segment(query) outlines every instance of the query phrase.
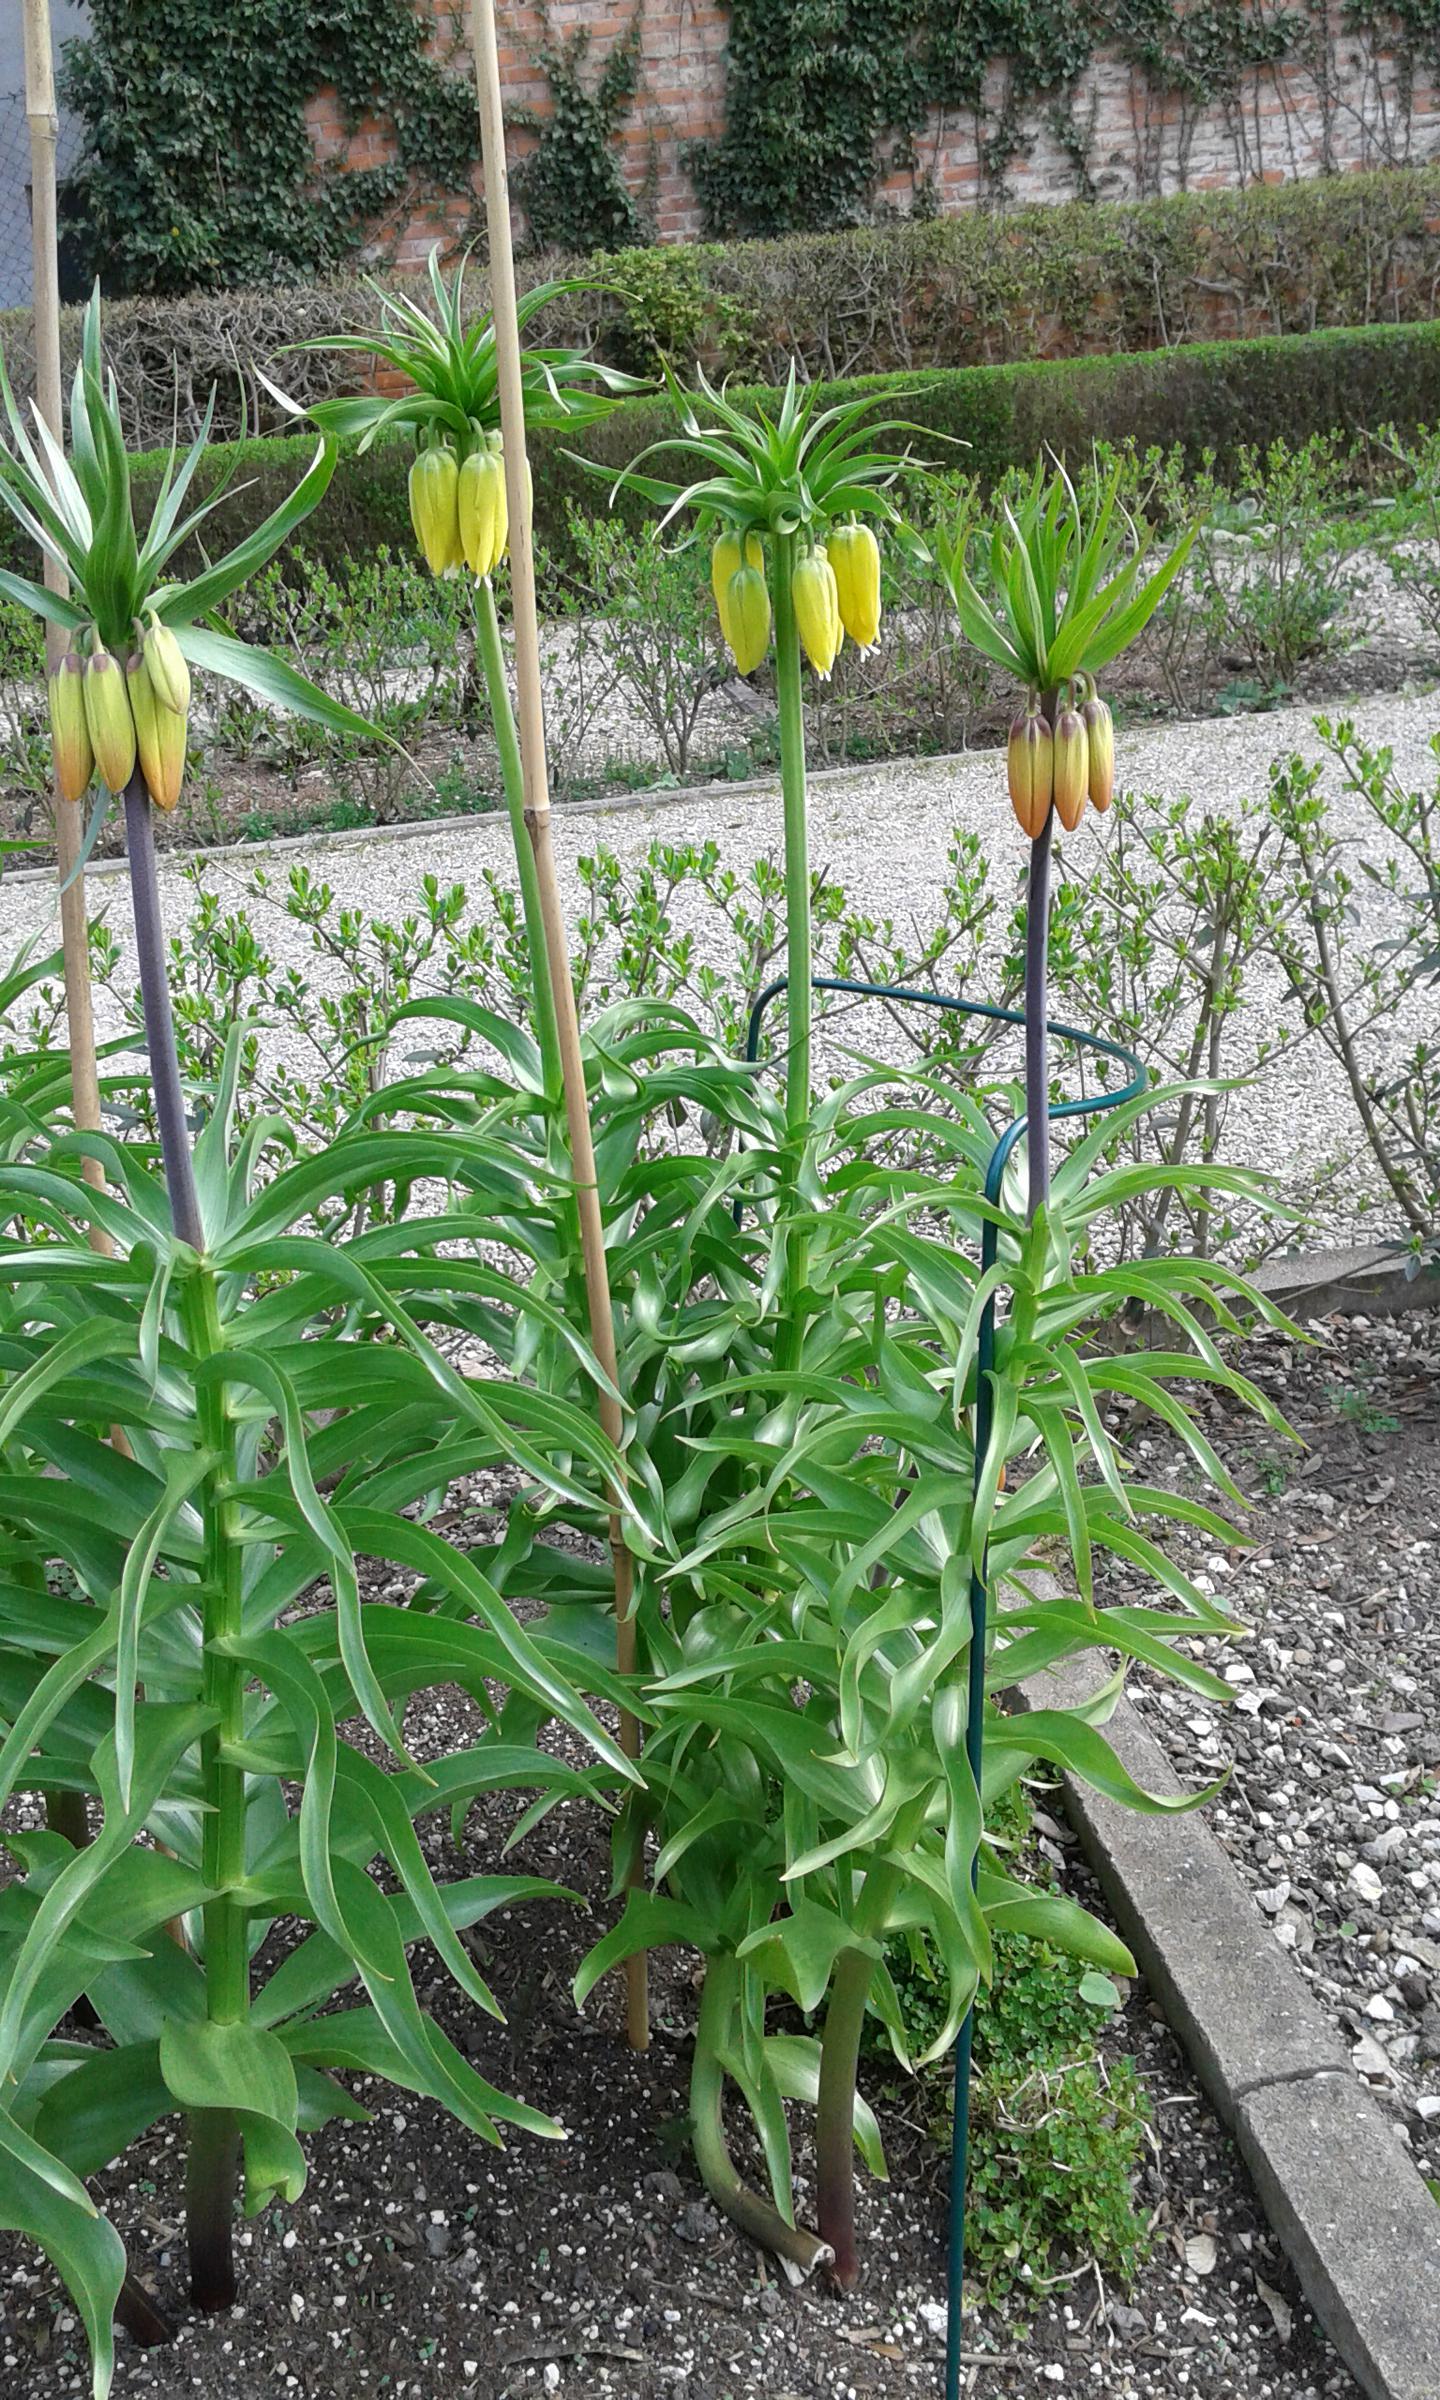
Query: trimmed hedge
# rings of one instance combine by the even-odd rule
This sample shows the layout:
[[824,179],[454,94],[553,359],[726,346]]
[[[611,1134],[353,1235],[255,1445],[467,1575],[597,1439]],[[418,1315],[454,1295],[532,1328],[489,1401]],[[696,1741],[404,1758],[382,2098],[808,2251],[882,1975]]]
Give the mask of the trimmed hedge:
[[[861,228],[846,233],[724,245],[675,245],[577,261],[531,260],[521,268],[525,280],[564,270],[611,288],[573,293],[544,315],[546,338],[593,342],[616,363],[648,372],[662,349],[684,368],[695,357],[764,382],[778,378],[793,353],[814,379],[1167,347],[1206,339],[1306,333],[1321,327],[1428,320],[1440,312],[1440,164],[1131,203],[1042,205]],[[243,429],[237,357],[263,363],[321,332],[368,330],[377,306],[365,284],[353,279],[308,288],[113,302],[105,326],[133,446],[167,440],[177,402],[182,432],[196,430],[212,383],[218,390],[217,432],[232,437]],[[278,360],[277,378],[305,402],[353,386],[355,361],[289,353]],[[0,339],[18,387],[29,383],[29,312],[0,315]],[[279,419],[262,385],[251,381],[245,402],[252,431],[278,431]],[[62,340],[72,356],[80,320],[67,310]],[[476,309],[487,300],[478,263],[468,286]]]
[[[1440,423],[1440,322],[1210,344],[1163,352],[838,381],[825,389],[827,403],[871,393],[879,415],[898,415],[922,430],[914,448],[937,464],[962,467],[988,484],[1047,449],[1076,457],[1097,440],[1181,448],[1193,465],[1213,451],[1223,471],[1242,446],[1280,440],[1297,447],[1315,432],[1360,434],[1391,423],[1403,432]],[[556,556],[565,557],[567,502],[603,514],[614,474],[675,426],[668,402],[635,399],[569,442],[556,435],[536,437],[533,449],[537,536]],[[396,549],[410,545],[406,478],[411,452],[403,439],[343,457],[329,492],[298,538],[334,568],[385,543]],[[205,528],[211,552],[229,546],[263,518],[300,477],[313,454],[313,440],[293,435],[214,447],[196,489],[230,475],[233,487]],[[147,508],[159,484],[164,457],[153,453],[134,468],[137,506]],[[7,518],[0,540],[0,562],[27,567],[23,538]],[[655,513],[637,494],[621,492],[615,509],[638,526]],[[659,469],[683,479],[686,462],[678,452]],[[947,438],[925,449],[924,433]]]

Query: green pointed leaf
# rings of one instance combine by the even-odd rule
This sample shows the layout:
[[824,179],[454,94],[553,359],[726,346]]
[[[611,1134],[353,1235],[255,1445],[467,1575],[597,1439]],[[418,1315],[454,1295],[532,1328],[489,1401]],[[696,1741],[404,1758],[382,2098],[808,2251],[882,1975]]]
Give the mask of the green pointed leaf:
[[98,2051],[72,2068],[49,2087],[33,2121],[36,2139],[82,2178],[99,2173],[176,2106],[160,2071],[158,2041],[146,2041]]
[[178,2106],[187,2110],[231,2110],[267,2117],[293,2132],[299,2107],[292,2058],[275,2034],[247,2022],[225,2023],[207,2019],[200,2022],[180,2021],[166,2024],[159,2038],[158,2063],[165,2085]]
[[113,2227],[98,2213],[83,2186],[0,2111],[0,2226],[33,2240],[50,2259],[63,2280],[82,2318],[91,2352],[93,2400],[107,2400],[114,2363],[113,2316],[127,2268],[124,2247]]

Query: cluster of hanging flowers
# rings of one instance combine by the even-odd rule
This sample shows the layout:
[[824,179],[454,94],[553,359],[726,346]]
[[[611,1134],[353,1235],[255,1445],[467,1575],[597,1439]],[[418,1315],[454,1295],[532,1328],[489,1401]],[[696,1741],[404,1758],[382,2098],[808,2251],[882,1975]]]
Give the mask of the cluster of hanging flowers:
[[1065,830],[1073,833],[1081,821],[1087,799],[1100,814],[1110,808],[1114,787],[1114,727],[1110,709],[1098,693],[1093,677],[1082,673],[1071,680],[1063,705],[1057,709],[1053,726],[1044,716],[1039,695],[1032,690],[1025,707],[1012,722],[1007,753],[1009,793],[1016,818],[1029,839],[1039,839],[1053,806]]
[[509,513],[501,433],[476,427],[472,446],[462,456],[452,440],[444,438],[419,451],[409,473],[408,491],[413,530],[426,564],[436,576],[454,576],[466,567],[478,582],[491,576],[505,557],[509,546]]
[[[796,559],[791,580],[791,602],[796,630],[806,658],[819,676],[828,677],[847,637],[866,650],[877,640],[881,617],[881,559],[875,534],[868,524],[852,521],[832,526],[821,540],[811,542]],[[726,531],[715,541],[711,556],[711,579],[721,630],[740,674],[749,674],[759,666],[768,651],[772,629],[772,608],[763,542],[758,531]]]
[[57,785],[64,800],[78,803],[97,775],[112,795],[124,791],[138,765],[151,799],[166,812],[175,808],[183,785],[191,688],[190,670],[174,633],[151,614],[146,625],[134,620],[134,645],[122,661],[104,645],[93,625],[78,631],[49,682],[48,695]]

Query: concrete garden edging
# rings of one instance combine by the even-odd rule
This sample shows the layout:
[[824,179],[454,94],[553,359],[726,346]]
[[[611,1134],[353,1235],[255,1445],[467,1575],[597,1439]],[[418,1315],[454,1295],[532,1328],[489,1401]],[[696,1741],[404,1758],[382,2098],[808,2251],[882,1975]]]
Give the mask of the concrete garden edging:
[[[1307,2299],[1368,2400],[1436,2400],[1440,2392],[1440,2208],[1376,2101],[1354,2072],[1341,2040],[1262,1921],[1217,1839],[1199,1812],[1163,1820],[1128,1812],[1067,1777],[1064,1806],[1125,1938],[1221,2121],[1233,2135]],[[1140,1784],[1157,1794],[1178,1795],[1185,1789],[1132,1707],[1122,1698],[1104,1728],[1121,1761]],[[1105,1672],[1093,1657],[1070,1662],[1012,1695],[1021,1708],[1076,1706],[1092,1694]]]
[[1440,1251],[1434,1261],[1412,1272],[1412,1260],[1394,1245],[1378,1244],[1312,1252],[1268,1261],[1253,1274],[1250,1280],[1283,1311],[1295,1317],[1319,1317],[1334,1313],[1392,1315],[1412,1309],[1440,1306]]
[[[204,865],[238,852],[258,859],[322,846],[329,849],[405,842],[505,821],[503,802],[490,809],[331,830],[319,826],[298,835],[276,835],[256,840],[179,846],[163,854],[163,863]],[[778,769],[768,774],[734,781],[727,779],[687,785],[658,785],[633,792],[621,791],[589,799],[551,802],[551,816],[559,820],[661,809],[721,798],[731,800],[774,795],[778,788]],[[865,765],[850,762],[806,770],[811,786],[867,773]],[[13,885],[55,879],[56,867],[52,864],[7,869],[2,880]],[[122,854],[87,861],[85,877],[104,877],[125,872],[126,860]],[[925,762],[938,768],[974,756],[973,752],[937,754]]]

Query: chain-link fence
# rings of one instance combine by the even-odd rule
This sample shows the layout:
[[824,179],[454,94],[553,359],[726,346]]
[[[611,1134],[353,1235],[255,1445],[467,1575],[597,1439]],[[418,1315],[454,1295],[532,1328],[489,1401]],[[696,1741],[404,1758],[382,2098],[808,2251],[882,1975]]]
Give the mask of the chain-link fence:
[[[29,133],[23,93],[0,94],[0,308],[29,305],[32,293]],[[82,128],[73,120],[61,118],[56,171],[62,180],[76,163],[83,142]]]

